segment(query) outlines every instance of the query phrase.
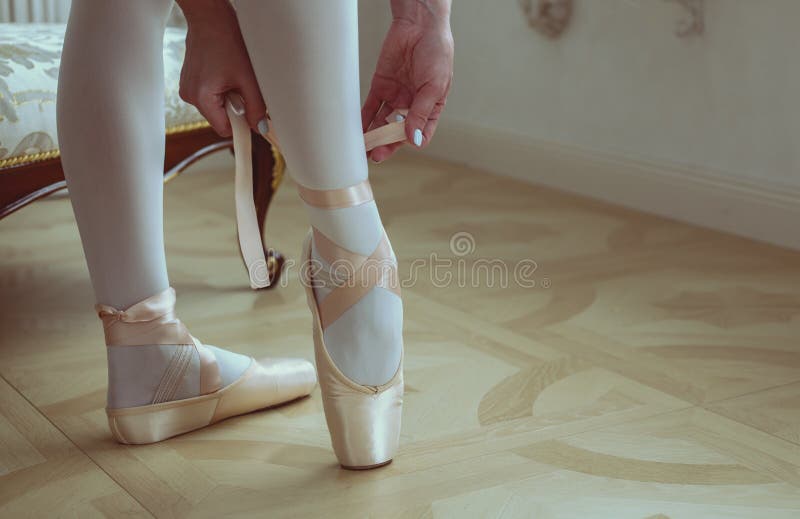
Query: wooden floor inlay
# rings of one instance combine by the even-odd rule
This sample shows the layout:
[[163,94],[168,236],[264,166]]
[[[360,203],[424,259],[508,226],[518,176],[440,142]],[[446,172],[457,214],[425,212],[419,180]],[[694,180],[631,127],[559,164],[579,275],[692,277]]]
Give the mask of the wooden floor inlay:
[[[153,446],[120,446],[111,439],[105,417],[105,350],[75,223],[67,198],[42,200],[0,222],[0,516],[287,517],[428,517],[797,518],[800,508],[800,254],[408,154],[374,167],[371,183],[398,258],[405,305],[406,392],[400,453],[391,465],[370,472],[341,471],[331,449],[319,393],[279,408],[240,417]],[[250,291],[238,254],[234,230],[232,157],[224,152],[201,162],[166,188],[166,239],[171,281],[178,293],[178,315],[200,340],[247,354],[312,358],[311,327],[296,264],[308,220],[291,184],[280,189],[267,221],[268,244],[287,254],[285,285],[263,293]]]

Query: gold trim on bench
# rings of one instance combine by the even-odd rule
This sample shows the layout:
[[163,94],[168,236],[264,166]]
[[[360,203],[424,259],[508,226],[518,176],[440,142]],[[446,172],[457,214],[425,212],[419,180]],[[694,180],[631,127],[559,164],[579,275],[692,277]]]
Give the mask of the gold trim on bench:
[[[37,162],[53,159],[60,157],[60,151],[56,149],[44,152],[23,155],[5,159],[0,159],[0,174],[13,171],[10,167],[21,165],[25,165]],[[274,162],[273,168],[272,189],[274,193],[277,190],[283,179],[285,171],[285,160],[277,147],[273,146],[272,151]],[[202,121],[176,125],[167,128],[165,133],[167,136],[175,134],[188,132],[204,128],[210,127],[210,125],[206,120]],[[178,171],[175,176],[180,173]]]
[[169,135],[191,131],[199,129],[204,128],[210,127],[210,125],[206,120],[201,121],[183,124],[173,126],[166,129],[166,135]]
[[[22,155],[4,159],[0,159],[0,169],[53,159],[60,157],[60,150],[56,149],[43,152]],[[167,128],[165,133],[167,136],[175,134],[188,132],[204,128],[211,127],[207,121],[199,121],[190,123],[175,125]]]
[[271,147],[274,161],[273,167],[272,190],[274,194],[276,192],[283,179],[285,170],[285,161],[283,156],[275,145]]
[[0,159],[0,169],[20,165],[24,165],[30,163],[38,162],[50,159],[58,158],[60,155],[60,150],[50,150],[50,151],[28,154],[5,159]]

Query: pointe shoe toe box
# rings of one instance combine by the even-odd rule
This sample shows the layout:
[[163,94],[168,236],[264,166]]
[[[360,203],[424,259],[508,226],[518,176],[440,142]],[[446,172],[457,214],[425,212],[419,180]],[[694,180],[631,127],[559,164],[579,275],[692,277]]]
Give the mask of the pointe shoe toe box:
[[265,377],[273,380],[277,384],[276,393],[283,395],[282,401],[287,401],[309,395],[317,387],[317,374],[313,363],[305,359],[299,358],[263,358],[256,361],[263,371]]
[[251,366],[239,380],[233,383],[227,392],[221,398],[215,414],[215,421],[229,417],[285,403],[309,395],[316,386],[316,372],[312,363],[304,359],[292,358],[263,358],[258,360],[254,359]]

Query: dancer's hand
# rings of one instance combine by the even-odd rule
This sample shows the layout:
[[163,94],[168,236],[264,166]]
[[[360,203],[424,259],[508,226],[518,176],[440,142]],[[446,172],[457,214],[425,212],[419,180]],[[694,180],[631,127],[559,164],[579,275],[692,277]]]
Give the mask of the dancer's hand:
[[[391,0],[393,21],[383,44],[369,92],[362,110],[362,123],[365,130],[385,124],[385,118],[396,108],[409,108],[405,129],[408,141],[418,146],[427,146],[434,133],[451,85],[454,49],[454,45],[449,22],[450,0]],[[381,162],[390,156],[402,143],[376,147],[370,155],[374,161]]]
[[188,26],[185,57],[180,79],[180,97],[197,108],[220,136],[229,137],[232,133],[225,107],[226,94],[231,91],[239,93],[244,100],[246,118],[250,127],[257,131],[259,122],[265,120],[266,108],[238,24],[234,10],[227,0],[178,0],[187,20]]

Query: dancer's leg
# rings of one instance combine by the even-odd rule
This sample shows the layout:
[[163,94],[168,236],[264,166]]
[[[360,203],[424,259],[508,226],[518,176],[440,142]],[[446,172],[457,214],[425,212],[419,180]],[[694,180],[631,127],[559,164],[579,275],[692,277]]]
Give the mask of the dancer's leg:
[[[235,2],[241,29],[292,176],[300,185],[313,189],[333,189],[351,186],[367,179],[368,172],[360,116],[357,8],[356,0],[335,1],[325,0],[240,0]],[[390,379],[397,369],[402,351],[402,304],[400,298],[391,291],[375,288],[328,327],[324,331],[326,345],[335,363],[348,377],[362,384],[379,385]],[[372,255],[383,236],[383,226],[374,201],[357,206],[332,210],[306,206],[312,225],[338,245],[364,256]],[[324,300],[329,290],[316,289],[317,300]],[[320,260],[315,244],[312,253]]]
[[58,98],[59,141],[63,164],[92,282],[98,302],[123,308],[169,287],[164,254],[162,197],[164,146],[164,86],[162,52],[164,27],[172,4],[172,0],[151,0],[132,2],[124,0],[93,1],[74,0],[62,56]]
[[[164,154],[164,118],[163,35],[172,0],[73,0],[61,63],[58,97],[58,129],[62,160],[97,302],[120,309],[164,291],[169,285],[164,254],[162,202]],[[108,349],[109,371],[109,407],[130,407],[150,403],[179,347],[159,343]],[[250,363],[250,358],[214,348],[224,385],[238,378]],[[176,399],[194,396],[198,393],[199,359],[195,351],[187,370],[186,383],[173,395]]]

